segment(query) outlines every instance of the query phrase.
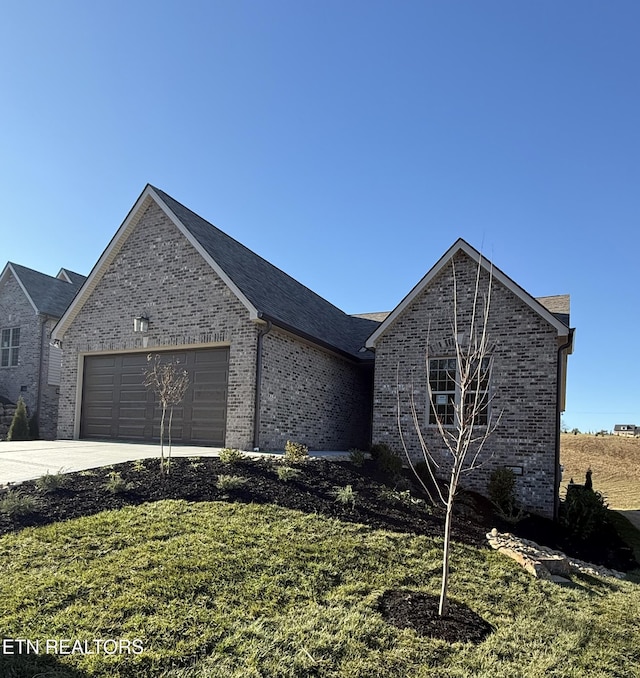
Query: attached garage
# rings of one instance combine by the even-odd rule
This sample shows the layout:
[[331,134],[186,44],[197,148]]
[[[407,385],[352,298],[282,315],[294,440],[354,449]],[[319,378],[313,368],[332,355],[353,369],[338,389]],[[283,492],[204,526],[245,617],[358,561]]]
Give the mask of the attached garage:
[[[87,355],[84,361],[80,432],[80,438],[148,442],[158,441],[161,412],[155,394],[144,386],[144,370],[148,367],[147,352]],[[229,349],[225,347],[160,353],[163,361],[177,360],[189,375],[189,387],[182,403],[174,408],[172,432],[172,442],[178,444],[224,446],[228,380]]]

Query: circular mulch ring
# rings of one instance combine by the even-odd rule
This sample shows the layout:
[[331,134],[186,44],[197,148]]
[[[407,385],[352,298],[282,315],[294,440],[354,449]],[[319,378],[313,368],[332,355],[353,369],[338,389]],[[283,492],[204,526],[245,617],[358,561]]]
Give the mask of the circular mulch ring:
[[413,629],[417,634],[449,642],[465,642],[478,644],[493,632],[494,628],[466,605],[449,599],[447,615],[442,616],[438,615],[439,597],[427,593],[405,590],[389,590],[382,595],[379,604],[379,609],[384,619],[396,627]]

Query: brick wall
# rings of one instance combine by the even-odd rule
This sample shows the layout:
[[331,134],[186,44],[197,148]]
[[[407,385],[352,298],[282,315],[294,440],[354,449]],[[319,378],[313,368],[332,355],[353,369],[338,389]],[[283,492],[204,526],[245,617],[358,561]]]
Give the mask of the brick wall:
[[[154,202],[150,201],[142,217],[128,237],[65,334],[63,341],[63,364],[59,414],[59,437],[72,438],[77,429],[76,408],[79,355],[86,353],[126,351],[229,344],[229,364],[226,445],[246,449],[252,447],[257,326],[249,320],[249,313],[207,263]],[[145,348],[141,334],[133,333],[133,318],[144,314],[151,320]]]
[[[549,517],[553,517],[555,490],[556,367],[558,341],[556,330],[508,289],[494,280],[488,329],[494,345],[491,389],[493,414],[503,412],[499,425],[487,443],[482,467],[463,477],[461,484],[484,493],[492,470],[505,465],[523,467],[523,474],[517,477],[517,496],[528,511]],[[411,455],[419,459],[420,449],[410,411],[410,395],[413,390],[419,421],[429,447],[442,465],[442,474],[446,477],[447,457],[436,427],[427,426],[428,402],[425,358],[428,339],[431,357],[447,357],[455,355],[451,350],[453,307],[452,269],[450,264],[440,272],[377,342],[374,393],[373,441],[386,443],[397,451],[401,450],[397,421],[397,393],[399,387],[402,427]],[[466,255],[458,253],[454,259],[458,284],[460,329],[465,327],[464,320],[469,320],[477,265]],[[487,278],[484,274],[483,283],[486,290]]]
[[[0,368],[0,394],[15,403],[21,395],[31,416],[39,407],[40,437],[51,439],[55,438],[58,400],[57,389],[47,386],[47,378],[50,332],[56,320],[37,314],[13,275],[8,275],[1,290],[2,298],[0,304],[0,329],[20,327],[20,340],[18,366]],[[40,403],[38,399],[38,386],[40,380]],[[44,349],[41,361],[41,345]]]
[[282,450],[289,439],[304,443],[313,450],[346,450],[356,447],[367,450],[370,441],[372,375],[371,370],[273,328],[264,339],[260,443],[261,449]]

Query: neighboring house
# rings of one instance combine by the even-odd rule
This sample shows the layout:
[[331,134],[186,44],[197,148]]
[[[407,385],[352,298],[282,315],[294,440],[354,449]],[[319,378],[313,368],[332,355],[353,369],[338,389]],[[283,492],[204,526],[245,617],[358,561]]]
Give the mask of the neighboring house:
[[630,424],[622,425],[618,424],[614,426],[613,435],[628,437],[640,436],[640,427],[635,425],[628,425]]
[[487,329],[492,346],[490,379],[481,389],[486,390],[494,420],[501,413],[498,426],[488,440],[482,457],[488,460],[461,480],[462,486],[485,493],[492,469],[508,466],[517,474],[517,495],[528,511],[551,517],[555,514],[560,479],[559,454],[560,413],[564,410],[567,355],[572,351],[573,332],[569,327],[569,296],[534,298],[462,240],[458,240],[380,325],[367,341],[367,347],[375,351],[375,374],[373,420],[373,440],[401,450],[398,417],[399,400],[403,434],[409,450],[419,453],[420,447],[412,417],[411,400],[413,396],[417,420],[427,445],[440,465],[440,475],[447,478],[447,455],[431,408],[427,390],[427,344],[429,349],[429,375],[437,411],[444,420],[454,421],[454,406],[459,396],[455,381],[455,346],[453,342],[453,261],[456,276],[460,341],[463,346],[470,338],[463,334],[472,310],[476,276],[480,269],[480,289],[486,294],[491,276],[491,298]]
[[[429,439],[433,438],[425,401],[425,345],[428,326],[439,358],[451,358],[451,304],[450,263],[453,259],[466,282],[480,260],[484,277],[489,266],[469,244],[459,240],[392,313],[347,315],[161,191],[147,185],[55,329],[52,337],[63,349],[59,426],[59,437],[151,441],[158,437],[158,411],[153,396],[142,384],[148,355],[160,352],[165,359],[178,359],[190,375],[191,386],[174,419],[174,442],[281,451],[288,439],[304,442],[314,450],[345,450],[384,441],[399,452],[396,404],[398,360],[403,364],[400,388],[406,397],[410,371],[420,419]],[[483,492],[492,468],[509,465],[518,473],[518,494],[528,510],[552,516],[559,482],[558,450],[567,356],[572,347],[568,296],[535,299],[493,267],[494,297],[489,328],[496,346],[489,389],[495,397],[491,405],[504,411],[501,423],[491,440],[492,459],[470,482]],[[402,414],[412,449],[417,449],[408,426],[410,418],[405,396]]]
[[30,414],[36,413],[41,438],[56,438],[58,395],[61,361],[61,351],[49,345],[51,330],[62,315],[85,279],[85,277],[62,268],[55,278],[15,263],[8,262],[0,275],[0,395],[14,403],[22,396]]

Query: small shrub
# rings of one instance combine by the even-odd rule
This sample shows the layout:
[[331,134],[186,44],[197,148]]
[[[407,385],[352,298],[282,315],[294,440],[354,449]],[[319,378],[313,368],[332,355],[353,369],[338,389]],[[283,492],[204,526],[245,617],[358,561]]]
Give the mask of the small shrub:
[[349,458],[352,464],[353,464],[357,467],[361,467],[364,465],[366,457],[364,451],[354,448],[349,450]]
[[409,505],[425,504],[424,500],[420,498],[412,496],[410,490],[400,490],[388,488],[383,488],[380,492],[380,496],[384,501],[391,502],[396,502]]
[[355,506],[357,492],[353,490],[352,485],[349,484],[343,487],[334,487],[332,493],[336,501],[344,505],[351,504],[352,510]]
[[19,397],[15,413],[11,422],[7,437],[7,441],[25,441],[30,439],[29,430],[29,425],[26,406],[22,397]]
[[516,523],[523,519],[525,515],[521,508],[518,508],[515,493],[516,477],[512,469],[502,467],[494,470],[491,474],[488,486],[488,492],[489,498],[496,509],[498,516],[510,523]]
[[300,463],[306,461],[309,455],[307,446],[301,443],[292,441],[287,441],[285,448],[285,460],[288,464],[295,463]]
[[147,469],[144,460],[140,459],[133,461],[132,467],[132,471],[136,472],[137,473],[145,472]]
[[284,465],[285,466],[278,466],[277,471],[278,478],[282,481],[286,482],[291,480],[295,478],[300,475],[300,470],[293,467]]
[[109,479],[106,481],[105,486],[108,491],[113,494],[121,494],[131,490],[134,488],[134,484],[124,480],[119,472],[111,471],[109,475]]
[[569,484],[565,500],[561,503],[560,521],[569,531],[573,537],[581,541],[585,541],[595,536],[608,525],[608,506],[604,497],[601,493],[580,485]]
[[377,468],[386,475],[394,477],[400,474],[403,466],[402,459],[385,444],[374,444],[370,449],[371,456]]
[[247,483],[247,479],[240,476],[222,474],[218,476],[216,483],[216,488],[224,492],[227,492],[238,489]]
[[12,518],[20,518],[35,513],[38,506],[37,501],[32,497],[23,494],[18,490],[8,490],[0,500],[0,512]]
[[61,471],[56,474],[51,474],[47,473],[40,477],[35,481],[35,485],[38,490],[39,491],[44,494],[54,493],[65,488],[67,482],[67,478]]
[[232,464],[240,461],[246,457],[243,452],[238,449],[232,448],[225,448],[220,451],[219,456],[220,461],[224,464]]

